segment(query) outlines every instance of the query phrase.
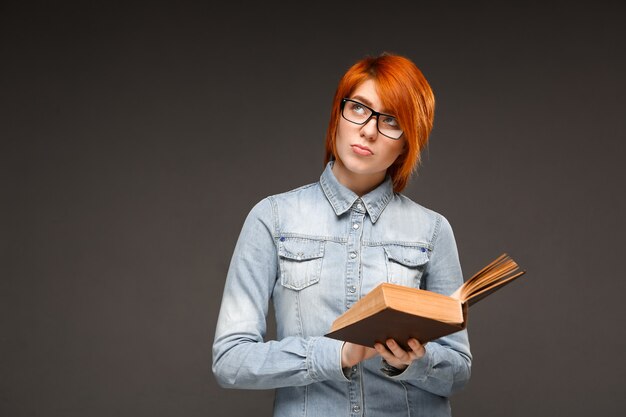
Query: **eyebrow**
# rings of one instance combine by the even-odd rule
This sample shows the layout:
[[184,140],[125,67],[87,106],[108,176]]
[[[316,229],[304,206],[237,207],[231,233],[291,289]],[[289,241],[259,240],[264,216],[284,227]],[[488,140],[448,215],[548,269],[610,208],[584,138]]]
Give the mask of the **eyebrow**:
[[[373,107],[373,105],[371,101],[364,97],[359,95],[356,95],[351,99],[363,102],[363,104],[364,104],[370,107]],[[379,113],[395,117],[395,116],[389,114],[387,110],[385,109],[379,112]]]
[[369,106],[372,106],[372,102],[368,100],[368,99],[362,96],[358,95],[355,96],[351,98],[354,99],[355,99],[360,101]]

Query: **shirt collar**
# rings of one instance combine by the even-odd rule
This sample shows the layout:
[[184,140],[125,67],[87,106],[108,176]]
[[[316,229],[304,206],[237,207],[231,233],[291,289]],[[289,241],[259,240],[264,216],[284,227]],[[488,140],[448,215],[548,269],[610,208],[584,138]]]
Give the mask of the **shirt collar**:
[[[324,170],[320,178],[320,184],[323,191],[329,202],[338,216],[348,211],[360,197],[343,185],[337,180],[332,171],[333,161],[329,161]],[[382,213],[384,209],[393,196],[393,187],[391,178],[388,174],[382,183],[374,189],[360,198],[373,223],[375,223]]]

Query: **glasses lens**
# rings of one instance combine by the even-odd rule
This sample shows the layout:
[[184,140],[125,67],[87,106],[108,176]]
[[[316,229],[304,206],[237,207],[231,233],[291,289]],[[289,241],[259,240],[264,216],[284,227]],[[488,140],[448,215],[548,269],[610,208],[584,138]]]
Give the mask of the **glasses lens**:
[[349,121],[354,123],[361,124],[365,122],[369,118],[372,113],[370,109],[357,102],[349,100],[346,100],[344,105],[343,112],[343,116]]
[[381,133],[389,137],[394,139],[398,139],[403,133],[396,118],[389,116],[383,114],[378,116],[378,128]]

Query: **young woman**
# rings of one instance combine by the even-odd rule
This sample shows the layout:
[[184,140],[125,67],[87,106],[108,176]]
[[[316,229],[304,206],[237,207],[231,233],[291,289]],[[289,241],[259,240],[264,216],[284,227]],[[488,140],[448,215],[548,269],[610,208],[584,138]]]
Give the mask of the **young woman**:
[[[406,352],[393,339],[369,348],[324,337],[333,321],[383,280],[449,295],[464,282],[452,229],[445,217],[416,203],[401,194],[416,166],[434,123],[434,97],[429,84],[412,61],[400,55],[384,54],[359,60],[344,74],[336,90],[326,140],[326,161],[319,182],[263,199],[249,212],[237,242],[227,276],[213,347],[213,371],[221,387],[253,389],[276,389],[274,416],[450,416],[449,396],[464,385],[470,377],[471,357],[466,330],[423,344],[412,338]],[[264,341],[269,302],[274,304],[278,340]]]

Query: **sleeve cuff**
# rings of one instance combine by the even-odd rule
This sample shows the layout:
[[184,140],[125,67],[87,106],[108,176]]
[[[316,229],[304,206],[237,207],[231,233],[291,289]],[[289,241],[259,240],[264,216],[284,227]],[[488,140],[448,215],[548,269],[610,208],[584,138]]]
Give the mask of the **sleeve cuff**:
[[341,355],[342,347],[344,342],[325,337],[318,337],[312,339],[309,345],[307,355],[307,362],[306,366],[311,377],[314,381],[322,381],[327,380],[346,381],[350,380],[346,376],[341,366]]

